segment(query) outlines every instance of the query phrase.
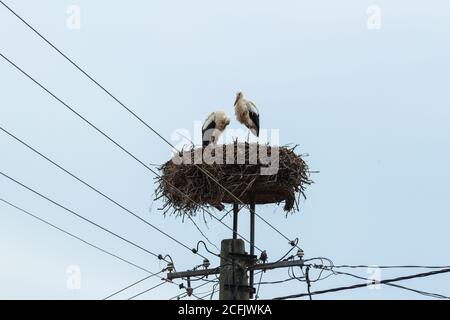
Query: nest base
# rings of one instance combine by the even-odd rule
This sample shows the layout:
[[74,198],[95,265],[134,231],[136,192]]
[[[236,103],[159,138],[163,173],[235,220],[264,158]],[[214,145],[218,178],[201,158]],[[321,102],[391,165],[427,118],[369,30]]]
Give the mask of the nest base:
[[[261,161],[258,153],[256,162],[248,160],[256,158],[251,155],[252,150],[258,150],[261,145],[236,142],[232,145],[223,145],[215,146],[223,157],[222,162],[209,164],[205,163],[195,164],[194,159],[205,149],[199,148],[193,148],[182,153],[164,164],[160,169],[162,173],[161,177],[157,179],[158,187],[156,192],[157,199],[162,198],[165,202],[163,209],[165,214],[171,212],[180,215],[188,214],[194,215],[206,206],[214,207],[220,210],[224,208],[224,204],[242,203],[247,204],[255,203],[256,204],[285,203],[284,210],[288,212],[299,211],[299,196],[305,197],[304,193],[306,186],[311,184],[308,167],[300,155],[295,153],[295,148],[262,146],[270,159],[275,149],[278,154],[278,168],[273,174],[263,175],[261,170],[272,165]],[[184,162],[180,163],[180,158],[191,159],[189,163]],[[231,164],[230,159],[235,159]]]

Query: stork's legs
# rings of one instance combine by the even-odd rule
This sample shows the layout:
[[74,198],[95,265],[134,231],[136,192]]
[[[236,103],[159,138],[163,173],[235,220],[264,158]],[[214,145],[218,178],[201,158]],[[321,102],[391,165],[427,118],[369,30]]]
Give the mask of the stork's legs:
[[249,132],[248,130],[247,142],[249,143],[250,130]]

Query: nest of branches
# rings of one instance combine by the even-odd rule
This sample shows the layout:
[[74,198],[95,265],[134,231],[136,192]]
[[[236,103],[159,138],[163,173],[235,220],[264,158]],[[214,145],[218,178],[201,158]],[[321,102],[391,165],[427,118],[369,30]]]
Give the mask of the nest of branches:
[[160,167],[161,175],[157,180],[156,199],[162,199],[164,203],[162,209],[165,216],[168,212],[183,216],[185,214],[194,215],[206,207],[213,207],[223,211],[224,204],[241,203],[248,204],[254,202],[255,204],[284,203],[284,211],[288,214],[299,210],[299,203],[300,197],[305,197],[305,188],[312,183],[309,176],[309,170],[307,165],[300,155],[295,152],[296,147],[274,147],[251,143],[235,142],[227,145],[211,146],[205,149],[192,147],[190,150],[182,151]]

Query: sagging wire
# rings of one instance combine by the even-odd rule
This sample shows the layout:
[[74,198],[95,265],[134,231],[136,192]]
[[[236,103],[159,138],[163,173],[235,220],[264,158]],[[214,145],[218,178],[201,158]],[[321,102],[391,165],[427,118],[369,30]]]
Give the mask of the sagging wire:
[[206,251],[212,255],[217,256],[215,257],[221,258],[221,255],[213,252],[209,250],[205,242],[201,240],[197,242],[197,244],[195,249],[192,249],[192,252],[196,254],[199,250],[200,243],[201,245],[202,243]]
[[172,257],[168,254],[167,254],[164,256],[160,254],[158,256],[159,261],[160,260],[168,261],[167,260],[168,257],[169,261],[167,264],[167,267],[164,269],[170,273],[174,271],[176,272],[175,264],[174,263]]
[[307,265],[305,274],[305,278],[307,285],[307,291],[309,295],[309,300],[312,300],[311,291],[311,282],[309,276],[310,266],[308,266]]
[[[190,220],[202,236],[204,238],[213,246],[219,251],[219,249],[205,234],[201,229],[190,215],[188,215],[189,220]],[[207,225],[206,221],[204,218],[205,225]],[[205,246],[206,248],[206,245]]]
[[[299,241],[298,237],[290,242],[290,244],[292,247],[287,251],[285,255],[284,255],[279,259],[276,262],[291,260],[295,258],[295,256],[293,255],[289,256],[291,257],[286,258],[297,246]],[[298,252],[303,252],[303,250],[302,249],[298,249]]]
[[262,280],[262,279],[264,272],[261,272],[261,273],[257,289],[255,297],[255,300],[258,300],[259,298],[259,293]]

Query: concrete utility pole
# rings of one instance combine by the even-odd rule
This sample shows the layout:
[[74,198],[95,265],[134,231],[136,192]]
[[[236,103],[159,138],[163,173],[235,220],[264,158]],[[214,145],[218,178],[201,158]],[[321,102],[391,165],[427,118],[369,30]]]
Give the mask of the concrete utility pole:
[[243,240],[239,239],[224,239],[221,244],[221,261],[219,287],[220,285],[219,296],[219,300],[249,300],[251,288],[248,283],[247,269],[251,264],[249,260],[249,256],[245,254],[245,244]]

